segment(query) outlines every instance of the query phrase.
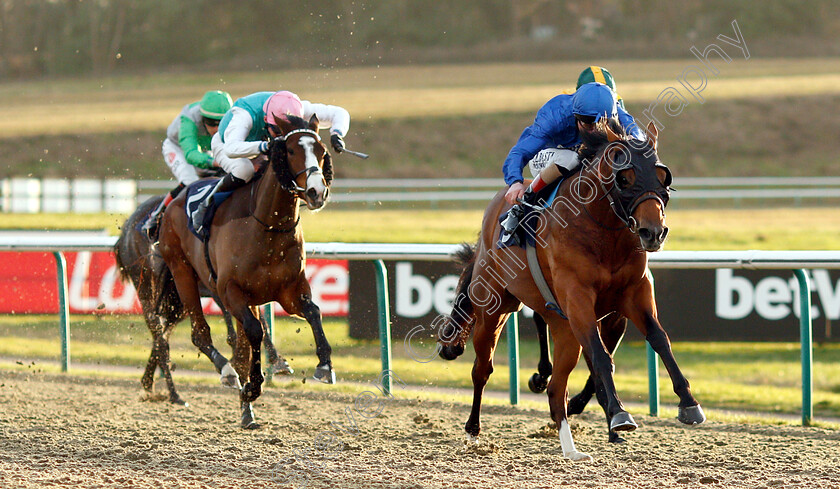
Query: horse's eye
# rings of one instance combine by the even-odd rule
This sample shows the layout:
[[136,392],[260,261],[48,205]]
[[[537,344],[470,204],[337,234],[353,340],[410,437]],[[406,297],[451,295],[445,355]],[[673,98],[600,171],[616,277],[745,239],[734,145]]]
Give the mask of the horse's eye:
[[618,175],[617,179],[617,183],[619,187],[623,189],[629,186],[629,182],[625,176],[623,175]]

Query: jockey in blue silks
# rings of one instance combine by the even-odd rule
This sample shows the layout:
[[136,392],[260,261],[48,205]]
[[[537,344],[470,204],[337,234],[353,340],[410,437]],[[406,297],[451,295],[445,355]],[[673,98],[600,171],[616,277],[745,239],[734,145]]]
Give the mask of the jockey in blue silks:
[[[644,140],[645,136],[635,122],[634,118],[619,105],[615,92],[605,84],[593,82],[581,85],[575,93],[557,95],[539,109],[534,122],[523,131],[518,141],[510,151],[503,165],[505,183],[509,186],[504,199],[513,206],[502,226],[506,232],[511,233],[515,230],[524,212],[519,203],[534,204],[537,192],[563,175],[567,175],[579,166],[578,155],[574,149],[581,144],[580,132],[594,130],[597,122],[603,118],[617,117],[620,123],[630,137]],[[526,165],[530,166],[535,178],[526,190],[523,182],[523,171]]]

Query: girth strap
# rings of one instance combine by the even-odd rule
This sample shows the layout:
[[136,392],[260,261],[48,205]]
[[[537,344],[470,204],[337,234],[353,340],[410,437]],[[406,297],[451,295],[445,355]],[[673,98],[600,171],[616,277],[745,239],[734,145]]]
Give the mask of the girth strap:
[[568,319],[558,304],[550,288],[547,283],[540,267],[539,260],[536,251],[536,247],[530,243],[526,243],[526,255],[530,271],[537,287],[546,302],[545,307],[550,310],[556,313],[563,319]]
[[211,288],[215,288],[215,282],[217,282],[218,277],[216,272],[213,266],[210,258],[209,249],[209,235],[208,238],[204,240],[203,245],[204,255],[208,268],[210,272],[210,284]]

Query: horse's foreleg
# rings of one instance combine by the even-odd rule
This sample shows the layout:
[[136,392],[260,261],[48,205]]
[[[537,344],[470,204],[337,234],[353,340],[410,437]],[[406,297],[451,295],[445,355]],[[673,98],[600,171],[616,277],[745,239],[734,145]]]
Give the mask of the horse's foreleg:
[[318,356],[319,362],[313,375],[314,379],[325,383],[332,384],[336,383],[336,378],[331,361],[331,347],[324,333],[320,308],[312,301],[310,296],[307,294],[301,296],[300,300],[301,306],[301,312],[311,327],[316,344],[316,355]]
[[537,333],[540,352],[540,356],[538,364],[538,373],[533,374],[528,383],[530,390],[535,393],[540,393],[546,390],[549,379],[552,374],[552,366],[548,350],[548,338],[547,325],[544,319],[539,314],[535,313],[533,317]]
[[633,301],[628,307],[627,316],[638,328],[652,348],[660,357],[672,381],[674,392],[679,396],[680,400],[678,407],[678,419],[685,424],[699,424],[704,422],[706,418],[700,405],[691,392],[690,383],[681,371],[673,354],[669,338],[657,318],[652,285],[646,280],[633,296]]
[[246,307],[239,312],[243,319],[242,323],[242,327],[250,349],[250,369],[248,375],[249,380],[242,389],[241,397],[242,403],[250,403],[260,396],[261,392],[261,387],[264,380],[261,367],[261,348],[263,336],[263,329],[260,322],[253,313],[250,307]]
[[[571,398],[568,404],[568,415],[574,415],[582,413],[585,407],[591,399],[595,394],[599,403],[607,416],[607,423],[610,421],[607,408],[607,401],[606,392],[603,387],[595,381],[595,377],[590,370],[590,374],[582,391],[578,394]],[[627,319],[622,316],[614,314],[601,321],[600,331],[602,340],[607,349],[613,357],[626,331]],[[618,443],[625,441],[614,431],[609,431],[609,442]]]
[[551,380],[548,386],[548,392],[549,404],[552,417],[557,424],[559,437],[564,456],[575,461],[590,460],[591,456],[585,453],[577,451],[572,436],[567,417],[567,403],[568,395],[567,384],[569,375],[576,365],[580,356],[581,348],[567,324],[561,324],[553,328],[555,350],[554,355],[554,365]]
[[291,375],[295,372],[289,365],[284,358],[281,357],[277,351],[271,337],[268,333],[268,325],[267,320],[264,314],[258,314],[264,332],[263,341],[263,346],[265,349],[269,365],[267,369],[272,374],[287,375]]
[[226,327],[226,334],[227,332],[226,341],[231,348],[234,351],[236,347],[237,336],[237,332],[235,327],[233,323],[233,319],[231,315],[227,310],[222,304],[221,300],[214,297],[214,300],[217,304],[221,310]]
[[153,340],[152,347],[149,359],[143,375],[141,379],[141,383],[143,387],[147,392],[152,393],[154,389],[154,375],[159,363],[159,347],[157,339],[162,333],[163,328],[160,323],[160,319],[156,316],[147,314],[145,318]]
[[483,392],[487,382],[494,369],[493,362],[494,353],[503,325],[509,314],[496,311],[489,313],[479,310],[476,315],[476,323],[473,338],[473,343],[476,356],[471,375],[474,387],[474,393],[472,405],[469,417],[465,425],[468,442],[477,442],[477,438],[480,432],[480,414]]
[[690,383],[681,371],[673,354],[668,336],[656,318],[651,314],[646,314],[641,318],[632,320],[634,324],[641,324],[640,330],[651,347],[660,357],[672,381],[674,392],[679,396],[680,400],[678,407],[678,419],[685,424],[699,424],[704,422],[706,418],[701,406],[691,392]]
[[169,266],[185,311],[191,320],[192,328],[191,336],[193,344],[212,361],[216,369],[221,375],[221,383],[228,387],[241,388],[238,376],[228,361],[213,345],[210,329],[202,310],[197,275],[182,253],[180,257],[167,257],[167,265]]
[[158,353],[159,351],[158,362],[159,366],[164,376],[169,392],[169,401],[174,404],[186,406],[188,404],[178,395],[172,377],[171,368],[169,338],[175,325],[173,324],[166,324],[163,328],[163,332],[156,340]]
[[637,426],[631,415],[627,413],[618,397],[613,376],[614,365],[611,355],[606,349],[599,333],[599,326],[594,311],[594,296],[586,289],[578,289],[569,294],[568,309],[568,315],[571,327],[576,339],[583,348],[590,365],[590,372],[597,377],[596,386],[599,381],[605,390],[606,402],[606,412],[609,419],[609,430],[614,431],[627,431],[634,430]]

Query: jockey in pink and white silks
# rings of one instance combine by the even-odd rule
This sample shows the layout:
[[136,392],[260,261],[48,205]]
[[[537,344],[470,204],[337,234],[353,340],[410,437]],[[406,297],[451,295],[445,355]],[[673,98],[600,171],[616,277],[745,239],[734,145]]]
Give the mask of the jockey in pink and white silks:
[[314,103],[301,99],[294,93],[288,91],[268,92],[254,93],[236,100],[231,108],[222,119],[217,133],[213,136],[211,144],[214,161],[228,173],[203,201],[193,216],[193,225],[198,232],[214,193],[231,191],[250,181],[255,171],[251,160],[268,150],[268,139],[280,136],[279,130],[274,124],[274,118],[286,119],[291,115],[308,120],[312,115],[316,115],[322,127],[330,127],[332,148],[339,154],[344,150],[344,137],[349,129],[351,115],[344,109],[337,106]]

